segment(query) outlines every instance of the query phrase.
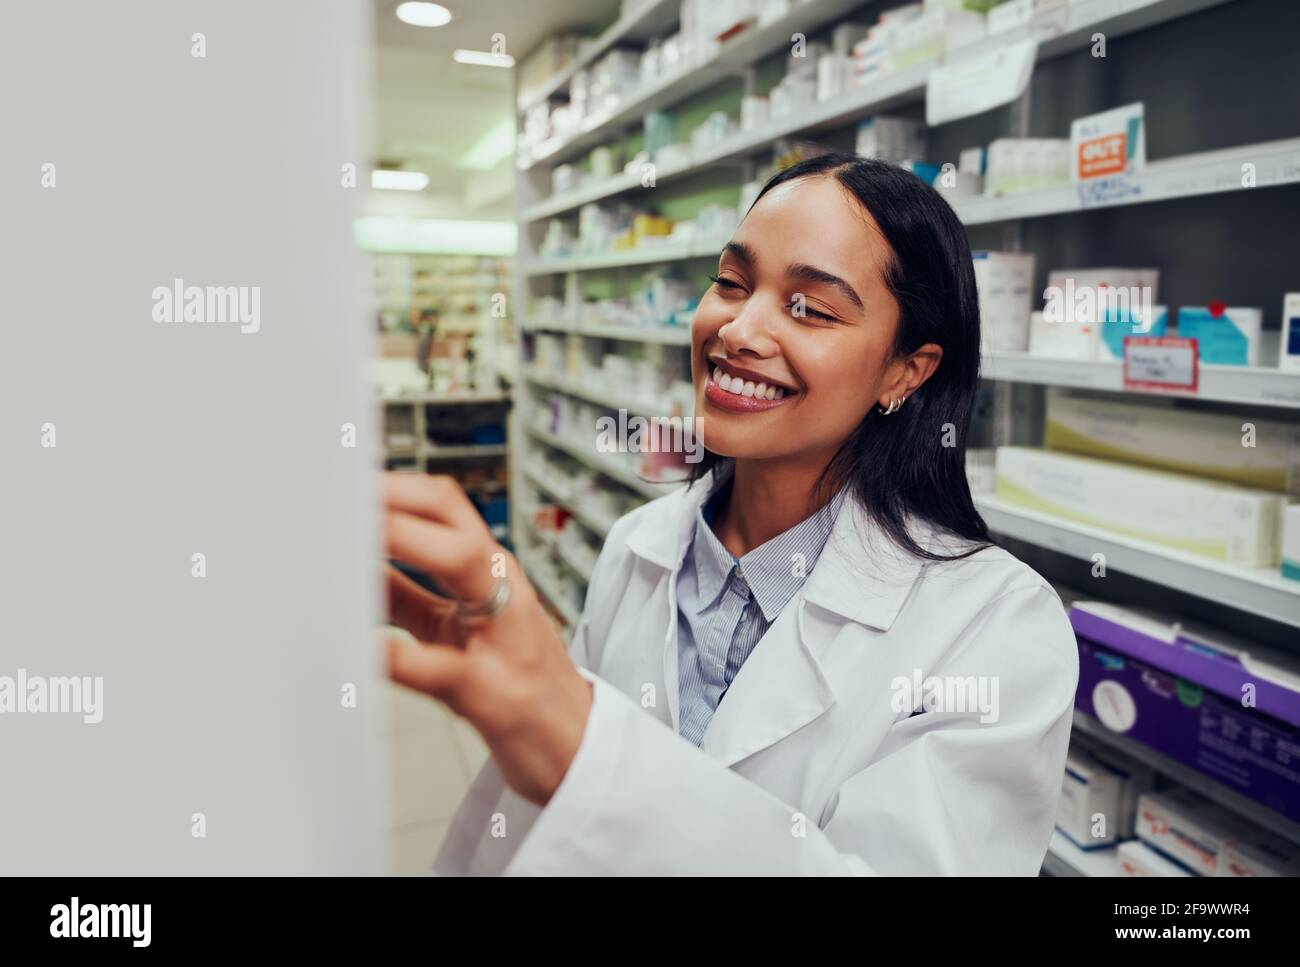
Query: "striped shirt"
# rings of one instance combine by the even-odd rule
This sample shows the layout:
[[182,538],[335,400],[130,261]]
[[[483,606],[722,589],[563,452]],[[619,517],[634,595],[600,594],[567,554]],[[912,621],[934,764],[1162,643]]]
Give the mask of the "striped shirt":
[[721,700],[740,669],[776,617],[799,590],[821,554],[847,492],[844,488],[814,515],[736,559],[712,531],[717,506],[730,490],[729,482],[707,499],[697,512],[694,533],[677,580],[680,734],[698,747]]

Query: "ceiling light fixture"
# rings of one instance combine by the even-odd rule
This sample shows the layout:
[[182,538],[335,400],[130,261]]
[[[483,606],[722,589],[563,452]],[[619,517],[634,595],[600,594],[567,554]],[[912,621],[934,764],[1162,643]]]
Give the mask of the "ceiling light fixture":
[[384,169],[376,169],[372,171],[371,185],[373,189],[416,191],[422,191],[428,184],[428,175],[422,172]]
[[398,4],[395,13],[399,20],[410,25],[420,27],[437,27],[444,26],[452,20],[452,13],[445,7],[437,3],[409,1]]
[[453,58],[456,62],[469,65],[508,68],[513,67],[515,62],[513,56],[506,54],[498,54],[490,52],[465,49],[456,49],[453,53]]

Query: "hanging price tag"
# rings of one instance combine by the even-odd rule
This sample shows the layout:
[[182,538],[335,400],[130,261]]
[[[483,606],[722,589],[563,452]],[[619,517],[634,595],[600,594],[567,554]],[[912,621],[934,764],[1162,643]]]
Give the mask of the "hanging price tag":
[[926,119],[928,125],[935,125],[980,113],[1011,102],[1021,95],[1028,84],[1036,58],[1037,40],[1033,38],[997,47],[971,56],[960,56],[954,61],[937,66],[928,75],[926,98]]
[[1195,338],[1170,336],[1126,336],[1124,340],[1123,381],[1125,389],[1153,392],[1197,393],[1199,377],[1197,343]]

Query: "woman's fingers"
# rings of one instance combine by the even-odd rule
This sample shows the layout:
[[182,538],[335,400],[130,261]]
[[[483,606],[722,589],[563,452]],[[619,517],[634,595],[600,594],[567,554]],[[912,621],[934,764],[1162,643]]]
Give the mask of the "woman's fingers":
[[390,565],[387,569],[386,595],[388,604],[388,615],[391,623],[406,630],[419,640],[459,645],[455,604],[434,595]]
[[462,527],[439,524],[405,512],[390,510],[385,516],[386,543],[389,556],[425,571],[451,595],[463,601],[478,602],[486,598],[494,586],[494,553],[501,550],[484,528],[478,532],[468,532]]
[[487,528],[479,513],[457,482],[448,475],[415,475],[407,473],[386,472],[383,481],[383,494],[387,510],[403,512],[467,531],[487,533]]
[[400,633],[389,632],[385,640],[388,674],[393,681],[453,704],[463,678],[468,660],[464,653],[450,646],[418,642]]

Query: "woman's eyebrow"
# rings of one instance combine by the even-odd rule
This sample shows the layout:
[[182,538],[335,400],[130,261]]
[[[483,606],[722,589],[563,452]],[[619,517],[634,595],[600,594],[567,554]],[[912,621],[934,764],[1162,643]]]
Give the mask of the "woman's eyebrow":
[[864,308],[863,302],[852,286],[844,279],[813,266],[801,263],[791,264],[787,269],[787,275],[792,278],[817,283],[827,284],[839,289],[859,310]]
[[754,250],[750,246],[745,243],[732,241],[727,243],[724,249],[724,254],[729,253],[739,260],[752,267],[756,264],[756,256]]

